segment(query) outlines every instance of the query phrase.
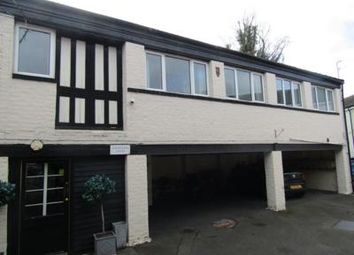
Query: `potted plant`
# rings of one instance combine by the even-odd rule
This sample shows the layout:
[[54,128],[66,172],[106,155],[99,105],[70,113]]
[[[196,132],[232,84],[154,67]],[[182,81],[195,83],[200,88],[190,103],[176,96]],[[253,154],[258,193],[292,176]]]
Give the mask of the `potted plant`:
[[13,184],[3,181],[0,180],[0,207],[2,207],[7,204],[12,200],[15,198],[15,184]]
[[95,247],[95,255],[109,255],[116,254],[116,237],[112,231],[107,231],[106,233],[105,226],[104,208],[103,204],[105,196],[112,193],[116,192],[115,187],[116,183],[105,175],[95,175],[86,181],[84,185],[84,192],[82,196],[83,199],[88,202],[96,202],[100,206],[100,210],[102,223],[102,233],[94,233]]

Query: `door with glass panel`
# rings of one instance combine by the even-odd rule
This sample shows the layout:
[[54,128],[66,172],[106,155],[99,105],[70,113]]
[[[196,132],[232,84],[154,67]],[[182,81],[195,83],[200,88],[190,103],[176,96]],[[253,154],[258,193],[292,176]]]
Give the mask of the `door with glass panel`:
[[66,252],[68,245],[68,217],[69,185],[67,176],[67,163],[64,161],[29,161],[23,163],[21,174],[22,174],[21,201],[21,217],[20,254],[46,254],[60,252]]

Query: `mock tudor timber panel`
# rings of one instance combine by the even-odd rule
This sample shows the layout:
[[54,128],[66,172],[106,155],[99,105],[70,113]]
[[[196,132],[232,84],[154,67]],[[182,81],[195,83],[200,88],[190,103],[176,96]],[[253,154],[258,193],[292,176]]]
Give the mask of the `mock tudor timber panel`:
[[73,254],[80,254],[84,252],[92,251],[94,242],[93,233],[102,232],[101,227],[101,222],[99,206],[85,202],[82,198],[82,194],[84,189],[84,183],[91,177],[98,174],[104,174],[116,182],[116,192],[107,196],[104,202],[105,217],[106,223],[106,230],[111,230],[111,222],[124,221],[125,219],[125,186],[124,157],[96,157],[92,158],[82,157],[72,159],[71,172],[71,184],[70,219],[71,250]]

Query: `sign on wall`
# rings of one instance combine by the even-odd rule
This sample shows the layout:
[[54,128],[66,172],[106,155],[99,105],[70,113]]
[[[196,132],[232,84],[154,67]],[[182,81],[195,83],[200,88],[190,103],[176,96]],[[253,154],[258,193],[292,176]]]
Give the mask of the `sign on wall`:
[[110,155],[129,155],[130,153],[130,145],[110,145]]

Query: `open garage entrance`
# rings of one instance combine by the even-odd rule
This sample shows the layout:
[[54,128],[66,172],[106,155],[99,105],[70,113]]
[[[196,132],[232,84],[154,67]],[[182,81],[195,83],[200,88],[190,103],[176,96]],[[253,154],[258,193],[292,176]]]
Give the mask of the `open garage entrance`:
[[152,238],[171,230],[182,230],[186,227],[199,228],[203,226],[209,226],[215,221],[222,219],[236,219],[249,213],[249,208],[266,208],[266,201],[264,159],[264,153],[239,153],[237,154],[213,154],[195,155],[149,156],[148,161],[150,220],[150,233]]
[[284,172],[299,172],[303,173],[306,183],[307,188],[315,190],[330,191],[336,192],[338,189],[337,182],[337,178],[335,158],[335,151],[292,151],[290,152],[283,152],[283,168]]
[[[265,170],[265,153],[261,152],[252,153],[206,154],[198,155],[154,155],[148,157],[148,194],[150,210],[150,231],[152,239],[156,235],[161,235],[170,230],[182,230],[187,226],[196,226],[196,228],[211,226],[215,220],[227,218],[237,219],[248,216],[259,209],[267,208],[267,198]],[[335,155],[335,151],[284,151],[280,153],[284,172],[302,172],[308,189],[328,191],[338,191]],[[274,180],[269,179],[270,190],[274,189],[271,185]]]

